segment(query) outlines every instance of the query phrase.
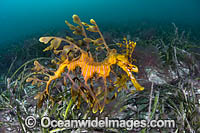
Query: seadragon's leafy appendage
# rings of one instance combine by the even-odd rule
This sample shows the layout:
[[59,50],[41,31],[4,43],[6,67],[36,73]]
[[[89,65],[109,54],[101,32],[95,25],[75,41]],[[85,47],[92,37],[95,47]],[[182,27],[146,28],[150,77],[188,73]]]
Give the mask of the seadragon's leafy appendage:
[[[102,112],[107,99],[108,91],[106,78],[110,75],[111,70],[111,66],[115,64],[122,68],[127,74],[130,78],[132,82],[136,89],[137,90],[142,90],[144,89],[136,80],[132,73],[133,72],[137,73],[138,71],[138,67],[130,63],[128,58],[130,58],[125,54],[121,54],[117,53],[116,49],[109,49],[109,48],[106,44],[104,39],[96,23],[92,18],[90,22],[94,25],[90,25],[80,21],[80,20],[77,15],[74,15],[73,17],[75,24],[76,22],[79,26],[76,27],[70,24],[66,21],[66,24],[71,28],[69,29],[74,30],[75,34],[81,33],[79,34],[85,37],[83,40],[88,44],[91,43],[100,45],[104,44],[105,47],[107,51],[107,56],[104,60],[100,62],[96,62],[90,54],[79,47],[74,42],[70,41],[72,40],[55,37],[42,37],[40,38],[40,42],[42,42],[46,44],[49,42],[52,44],[43,51],[45,51],[54,49],[54,53],[59,54],[57,53],[62,53],[61,56],[61,63],[60,63],[58,68],[54,73],[54,75],[49,75],[49,79],[46,83],[46,88],[42,94],[41,93],[36,97],[42,101],[41,96],[43,98],[46,93],[49,97],[50,96],[49,91],[50,85],[52,81],[62,77],[62,73],[66,72],[66,67],[68,70],[67,75],[70,71],[74,71],[77,67],[81,68],[81,73],[84,79],[84,83],[88,91],[81,90],[80,87],[77,87],[80,94],[84,100],[91,103],[93,108],[93,112],[96,113],[99,108],[100,112]],[[103,77],[102,78],[104,82],[104,88],[102,88],[101,92],[103,92],[104,96],[103,104],[102,105],[97,97],[99,93],[100,92],[95,92],[91,90],[91,89],[87,83],[88,79],[93,78],[95,74],[99,77]],[[89,27],[85,29],[92,32],[99,32],[100,36],[100,38],[95,40],[88,38],[83,27],[83,25]],[[72,51],[78,51],[80,52],[80,56],[75,58],[71,60],[69,60],[68,56],[70,52],[69,53],[70,49]],[[64,45],[63,50],[57,50],[57,49],[62,41],[68,42],[69,46],[65,46]],[[136,44],[137,43],[132,43],[129,44],[133,44],[133,50]],[[89,99],[88,96],[92,96],[92,100]]]

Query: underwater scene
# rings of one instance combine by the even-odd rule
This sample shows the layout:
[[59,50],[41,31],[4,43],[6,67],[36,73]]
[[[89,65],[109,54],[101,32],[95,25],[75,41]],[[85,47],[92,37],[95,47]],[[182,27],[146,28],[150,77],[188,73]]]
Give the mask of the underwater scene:
[[80,133],[84,132],[95,133],[200,133],[200,0],[194,0],[75,0],[0,0],[0,133],[29,133],[34,132],[49,133]]

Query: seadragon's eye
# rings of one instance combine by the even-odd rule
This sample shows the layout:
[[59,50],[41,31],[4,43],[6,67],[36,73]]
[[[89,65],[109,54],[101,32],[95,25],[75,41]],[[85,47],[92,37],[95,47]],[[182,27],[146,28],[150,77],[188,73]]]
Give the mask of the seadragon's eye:
[[128,64],[127,67],[130,71],[137,72],[138,72],[138,67],[136,65]]
[[131,71],[136,72],[138,72],[138,67],[134,65],[133,65],[131,69]]

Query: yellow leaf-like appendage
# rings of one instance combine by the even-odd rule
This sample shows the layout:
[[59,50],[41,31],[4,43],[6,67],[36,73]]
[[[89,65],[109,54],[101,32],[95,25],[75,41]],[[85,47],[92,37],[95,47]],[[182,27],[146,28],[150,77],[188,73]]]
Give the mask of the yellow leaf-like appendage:
[[79,17],[77,16],[79,15],[73,15],[72,18],[73,18],[73,22],[77,24],[81,25],[81,22]]
[[95,23],[94,19],[90,19],[90,23],[94,24],[95,25],[96,25],[96,21]]
[[83,40],[87,43],[93,42],[94,41],[90,38],[84,38]]
[[46,44],[54,37],[40,37],[39,41],[45,44]]
[[43,71],[45,68],[45,67],[41,65],[38,61],[34,61],[34,68],[32,70],[39,72],[39,71]]
[[77,28],[75,26],[71,24],[67,21],[65,21],[65,22],[70,29],[71,30],[75,30]]
[[51,44],[51,45],[44,49],[43,51],[48,51],[49,50],[56,49],[60,46],[62,39],[54,37],[42,37],[38,40],[41,42],[45,43],[46,45],[50,40]]
[[90,38],[84,38],[83,40],[87,43],[93,43],[93,45],[99,46],[103,44],[104,44],[103,39],[101,38],[97,38],[99,39],[94,40]]
[[99,32],[97,26],[95,25],[90,25],[84,22],[81,23],[88,28],[85,29],[91,32]]

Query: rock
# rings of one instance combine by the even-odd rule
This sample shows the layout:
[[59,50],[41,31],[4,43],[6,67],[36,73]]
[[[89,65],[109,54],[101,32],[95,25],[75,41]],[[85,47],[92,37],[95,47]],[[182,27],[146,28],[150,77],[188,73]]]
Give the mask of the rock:
[[149,81],[154,83],[157,84],[165,84],[166,82],[166,80],[162,77],[160,75],[156,69],[150,68],[146,68],[145,71],[147,72],[147,76]]

